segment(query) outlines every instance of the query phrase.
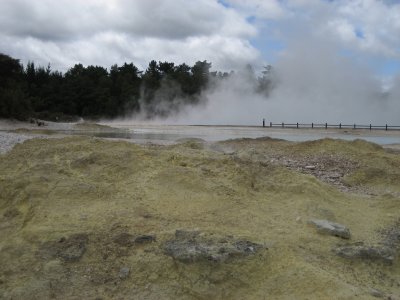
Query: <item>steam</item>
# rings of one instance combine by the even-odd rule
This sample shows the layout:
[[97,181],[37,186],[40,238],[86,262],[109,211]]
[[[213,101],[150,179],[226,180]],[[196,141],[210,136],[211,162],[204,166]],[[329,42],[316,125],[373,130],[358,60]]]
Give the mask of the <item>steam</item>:
[[373,74],[372,70],[339,53],[336,48],[328,44],[324,46],[313,47],[308,44],[297,44],[285,51],[274,66],[272,75],[275,86],[267,97],[255,92],[254,80],[250,80],[245,72],[240,72],[226,80],[218,83],[217,87],[204,92],[203,96],[206,100],[203,105],[184,108],[180,113],[167,119],[166,123],[177,124],[241,125],[259,125],[264,117],[268,122],[305,123],[317,122],[339,124],[383,124],[400,125],[400,76],[394,79],[391,87],[385,91],[381,80]]
[[246,125],[257,124],[265,116],[265,112],[268,104],[264,96],[255,92],[256,88],[253,81],[242,73],[230,76],[229,78],[217,83],[217,86],[205,92],[202,96],[203,100],[200,105],[196,106],[184,107],[180,113],[168,119],[167,121],[176,124],[218,125]]
[[[318,122],[316,123],[347,124],[400,125],[400,74],[390,79],[390,84],[385,83],[367,63],[375,57],[361,50],[350,50],[352,44],[337,38],[329,25],[325,27],[327,20],[332,20],[330,3],[320,2],[316,8],[298,15],[299,17],[283,19],[276,27],[279,32],[277,37],[285,44],[285,50],[281,52],[276,61],[272,63],[273,71],[270,75],[274,87],[267,96],[257,93],[254,85],[256,81],[246,72],[237,72],[225,80],[219,81],[201,95],[200,105],[180,106],[180,110],[165,120],[159,119],[153,121],[171,124],[245,125],[260,125],[264,117],[267,122],[304,123]],[[350,29],[351,41],[355,42],[358,37]]]

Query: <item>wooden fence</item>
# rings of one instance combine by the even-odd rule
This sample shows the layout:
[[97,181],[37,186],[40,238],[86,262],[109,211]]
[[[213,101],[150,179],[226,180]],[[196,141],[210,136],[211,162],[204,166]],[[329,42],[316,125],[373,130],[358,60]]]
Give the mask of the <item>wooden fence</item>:
[[370,125],[350,124],[346,124],[338,123],[340,124],[317,123],[274,123],[270,122],[267,124],[264,118],[263,123],[263,127],[278,128],[312,128],[329,129],[356,129],[379,130],[386,130],[384,131],[393,130],[400,130],[400,126],[394,126],[386,124],[384,125],[376,125],[368,124]]

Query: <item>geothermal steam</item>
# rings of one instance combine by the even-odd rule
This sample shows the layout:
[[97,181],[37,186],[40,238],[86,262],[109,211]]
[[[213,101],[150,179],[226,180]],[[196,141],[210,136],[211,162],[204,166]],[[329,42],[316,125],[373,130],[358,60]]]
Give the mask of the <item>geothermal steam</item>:
[[274,66],[273,79],[276,85],[268,97],[256,93],[252,82],[239,72],[227,80],[220,83],[216,89],[205,92],[204,97],[208,100],[202,105],[184,109],[179,115],[169,119],[168,122],[178,124],[219,124],[242,125],[259,125],[264,117],[268,122],[305,123],[318,122],[360,124],[385,124],[400,125],[400,77],[394,80],[394,86],[384,93],[381,80],[373,76],[370,70],[354,63],[348,57],[342,56],[327,48],[296,47],[296,51],[287,51]]
[[[272,79],[275,87],[267,97],[255,92],[254,81],[250,80],[246,72],[238,72],[227,80],[218,83],[218,87],[204,92],[204,101],[202,105],[184,108],[181,113],[168,119],[166,123],[183,124],[220,124],[243,125],[259,125],[264,117],[268,122],[305,123],[318,122],[358,124],[383,124],[400,125],[400,76],[393,79],[391,88],[384,90],[382,82],[366,64],[368,60],[359,55],[344,52],[342,45],[329,38],[328,34],[315,32],[317,21],[309,23],[305,21],[299,24],[285,24],[282,28],[286,48],[273,65]],[[314,17],[322,19],[323,10]]]

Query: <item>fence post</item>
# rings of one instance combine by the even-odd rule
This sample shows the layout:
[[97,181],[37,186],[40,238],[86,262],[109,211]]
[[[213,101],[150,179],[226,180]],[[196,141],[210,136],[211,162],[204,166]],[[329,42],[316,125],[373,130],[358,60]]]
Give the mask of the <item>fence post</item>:
[[329,124],[325,123],[325,129],[327,129],[327,125]]
[[284,128],[284,123],[282,121],[282,128]]
[[265,127],[265,119],[263,119],[263,127]]
[[372,125],[371,123],[369,127],[370,131],[372,130]]
[[388,125],[386,124],[385,129],[387,132],[388,129]]
[[356,129],[356,124],[354,124],[353,127],[353,129]]
[[270,122],[270,126],[272,129],[272,122]]
[[299,123],[297,121],[297,128],[299,128]]
[[314,123],[310,124],[312,125],[312,128],[314,128]]
[[342,126],[340,122],[339,127],[340,130]]

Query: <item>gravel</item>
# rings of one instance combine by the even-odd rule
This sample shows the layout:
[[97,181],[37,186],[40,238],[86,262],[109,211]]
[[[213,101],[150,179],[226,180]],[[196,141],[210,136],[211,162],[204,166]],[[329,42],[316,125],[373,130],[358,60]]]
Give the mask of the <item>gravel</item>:
[[[43,134],[36,132],[35,134],[34,130],[49,130],[51,131],[64,130],[72,129],[75,123],[60,123],[44,121],[44,126],[39,127],[35,124],[28,122],[23,122],[12,120],[8,120],[0,119],[0,154],[3,154],[9,151],[17,144],[22,143],[28,139],[39,138],[49,138],[49,135]],[[20,132],[16,132],[13,130],[21,130],[21,129],[26,131],[24,133]]]
[[9,151],[17,144],[22,143],[27,140],[30,139],[40,137],[44,137],[40,135],[28,135],[15,133],[7,132],[0,132],[0,154],[3,154]]

